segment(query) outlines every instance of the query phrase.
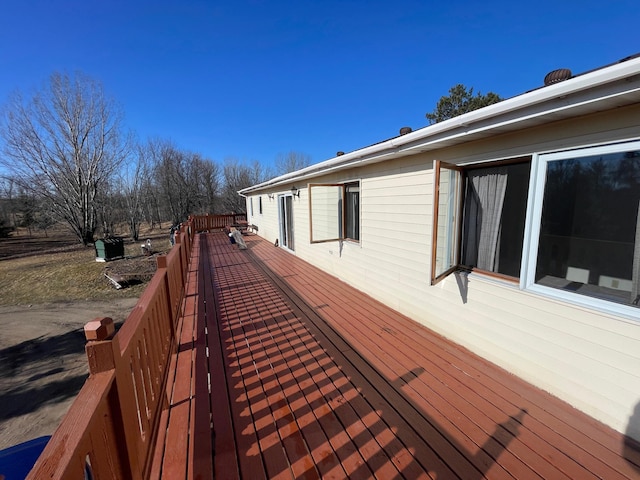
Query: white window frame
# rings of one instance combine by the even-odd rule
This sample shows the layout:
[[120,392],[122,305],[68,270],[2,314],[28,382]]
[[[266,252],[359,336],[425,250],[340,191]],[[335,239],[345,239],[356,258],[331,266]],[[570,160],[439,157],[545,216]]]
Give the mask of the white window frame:
[[579,157],[593,156],[632,150],[640,150],[640,141],[628,141],[628,142],[547,153],[533,154],[529,191],[523,248],[520,282],[521,289],[565,302],[586,307],[603,312],[640,320],[640,309],[625,305],[535,283],[535,276],[540,235],[547,168],[548,163],[553,161]]

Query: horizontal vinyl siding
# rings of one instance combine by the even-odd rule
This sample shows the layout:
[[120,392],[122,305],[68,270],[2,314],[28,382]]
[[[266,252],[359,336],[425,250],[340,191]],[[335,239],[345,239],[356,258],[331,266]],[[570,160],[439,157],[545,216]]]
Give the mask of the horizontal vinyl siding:
[[[433,201],[433,159],[465,163],[528,155],[543,151],[624,139],[639,135],[640,105],[573,121],[566,121],[438,151],[416,155],[314,179],[312,183],[340,183],[359,179],[361,183],[361,239],[360,243],[344,242],[341,250],[339,241],[309,245],[307,189],[294,202],[296,241],[296,254],[430,328],[453,340],[528,381],[550,392],[623,433],[633,410],[640,401],[640,323],[522,290],[516,285],[477,274],[449,276],[435,286],[430,286]],[[277,217],[272,219],[273,210],[266,208],[278,202],[263,200],[268,231],[277,226]]]
[[[430,216],[424,211],[429,196],[424,188],[424,171],[421,180],[413,174],[395,174],[391,172],[382,180],[377,175],[373,177],[353,175],[346,177],[344,181],[359,178],[361,182],[361,242],[345,241],[340,252],[339,242],[332,242],[301,246],[301,240],[296,253],[300,256],[369,294],[397,308],[395,300],[412,290],[413,279],[419,277],[427,281],[428,253],[425,248],[430,231],[425,230],[424,225]],[[321,178],[318,183],[331,183],[335,178]],[[391,188],[385,187],[386,180],[390,180]],[[414,183],[408,186],[407,180]]]
[[[263,238],[273,243],[279,236],[278,217],[278,206],[277,195],[274,195],[274,199],[269,199],[268,195],[262,194],[263,212],[261,216],[258,212],[258,195],[253,196],[254,200],[254,215],[248,217],[248,223],[258,226],[258,234]],[[247,206],[249,204],[249,196],[247,200]]]
[[364,255],[362,259],[363,266],[367,269],[366,284],[359,288],[397,308],[398,302],[415,290],[415,282],[426,282],[430,254],[427,248],[431,228],[427,228],[431,211],[427,211],[431,195],[427,188],[428,173],[422,167],[421,171],[401,172],[383,171],[363,181],[362,196],[362,236]]
[[[470,279],[468,302],[462,306],[455,279],[447,278],[445,287],[449,292],[448,299],[438,306],[442,312],[437,319],[447,318],[448,327],[437,328],[450,337],[454,327],[459,335],[457,340],[488,359],[544,389],[553,393],[619,430],[624,431],[632,406],[636,403],[640,385],[638,380],[640,343],[636,326],[627,336],[616,332],[618,326],[626,323],[597,316],[599,327],[580,321],[582,316],[593,316],[588,312],[581,313],[572,307],[566,313],[564,306],[511,287],[501,286],[474,277]],[[434,313],[434,304],[430,303],[430,313]]]

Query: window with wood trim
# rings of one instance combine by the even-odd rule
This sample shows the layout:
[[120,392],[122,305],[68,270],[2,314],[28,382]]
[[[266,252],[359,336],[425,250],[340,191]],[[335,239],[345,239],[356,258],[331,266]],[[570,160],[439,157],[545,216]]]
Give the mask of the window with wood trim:
[[358,181],[344,185],[344,192],[345,203],[344,214],[345,238],[353,240],[359,241],[360,237],[360,186]]
[[311,243],[316,243],[343,240],[360,241],[360,182],[350,182],[341,184],[309,184],[310,233]]
[[435,190],[434,195],[434,218],[432,252],[432,285],[456,269],[477,270],[508,279],[519,279],[522,257],[529,177],[531,163],[530,158],[460,167],[436,161],[434,165]]

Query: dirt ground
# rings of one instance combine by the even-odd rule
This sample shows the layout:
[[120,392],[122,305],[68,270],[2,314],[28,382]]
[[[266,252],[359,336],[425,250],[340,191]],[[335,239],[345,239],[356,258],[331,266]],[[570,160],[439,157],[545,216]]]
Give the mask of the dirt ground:
[[[6,298],[0,304],[0,450],[37,437],[53,433],[78,393],[88,375],[83,328],[85,323],[95,318],[106,316],[113,318],[118,328],[136,304],[139,293],[145,287],[144,283],[133,289],[126,289],[120,297],[90,300],[91,292],[82,301],[46,303],[37,297],[36,291],[41,290],[33,286],[33,304],[18,305]],[[24,232],[16,232],[9,238],[0,240],[0,272],[10,270],[8,262],[19,262],[35,256],[63,254],[59,263],[64,263],[72,252],[85,253],[94,264],[92,252],[78,244],[76,239],[61,229],[45,234],[28,235]],[[138,257],[102,265],[110,271],[118,273],[118,269],[139,271],[147,281],[155,269],[155,258]],[[146,233],[163,249],[168,236],[168,228]],[[106,279],[102,279],[103,289],[113,290]],[[132,243],[134,251],[139,247],[136,243]],[[42,277],[38,283],[49,281]]]
[[123,322],[137,301],[136,297],[104,302],[60,303],[45,305],[17,306],[0,307],[0,420],[0,450],[5,448],[41,436],[53,433],[76,396],[88,375],[83,328],[85,323],[97,317],[108,316],[114,319],[117,327]]

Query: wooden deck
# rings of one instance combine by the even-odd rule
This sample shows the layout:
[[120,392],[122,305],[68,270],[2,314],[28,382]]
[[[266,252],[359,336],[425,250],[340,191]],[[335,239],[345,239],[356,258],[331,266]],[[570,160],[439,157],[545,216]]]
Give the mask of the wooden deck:
[[167,387],[168,408],[163,412],[165,429],[158,434],[151,478],[318,478],[551,479],[640,479],[640,454],[635,443],[576,410],[428,330],[391,309],[256,236],[245,237],[249,248],[241,251],[220,233],[196,236],[177,336],[180,340],[171,365]]

